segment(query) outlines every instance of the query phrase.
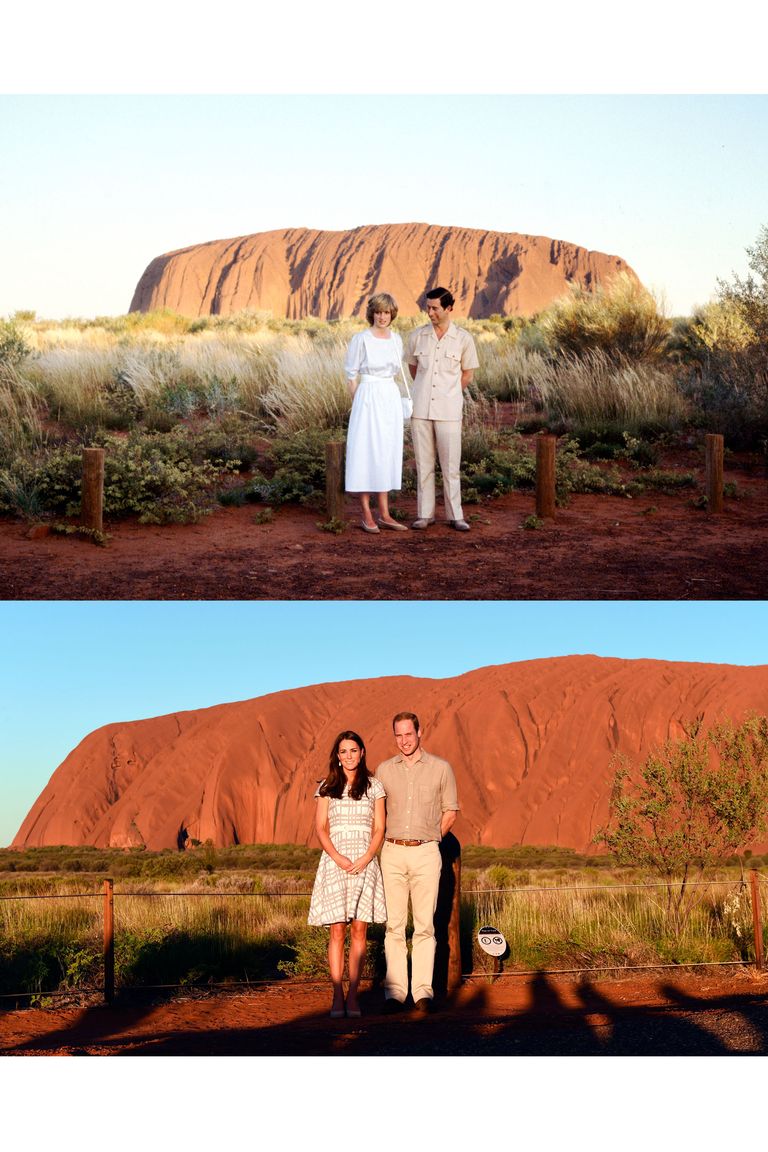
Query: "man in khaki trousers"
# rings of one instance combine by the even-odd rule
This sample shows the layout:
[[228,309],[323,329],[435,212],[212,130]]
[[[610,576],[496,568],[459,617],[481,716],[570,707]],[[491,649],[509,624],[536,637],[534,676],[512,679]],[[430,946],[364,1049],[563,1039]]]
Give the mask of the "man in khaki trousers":
[[426,308],[430,323],[414,330],[407,341],[406,357],[413,382],[411,432],[417,472],[417,518],[411,526],[415,529],[426,529],[435,519],[435,464],[438,457],[443,478],[445,517],[452,528],[468,532],[469,526],[463,516],[460,485],[461,437],[464,391],[471,382],[479,363],[473,339],[466,331],[455,326],[451,319],[454,297],[446,288],[438,287],[426,292]]
[[399,751],[397,755],[379,765],[375,774],[385,787],[387,808],[385,838],[380,859],[387,907],[385,999],[388,1011],[398,1011],[405,1002],[409,990],[406,927],[410,899],[414,927],[411,956],[411,994],[418,1013],[425,1014],[430,1011],[434,993],[432,984],[435,953],[434,913],[436,908],[441,868],[439,842],[452,826],[459,808],[454,774],[449,762],[431,755],[421,747],[421,732],[417,715],[402,711],[393,718],[393,731]]

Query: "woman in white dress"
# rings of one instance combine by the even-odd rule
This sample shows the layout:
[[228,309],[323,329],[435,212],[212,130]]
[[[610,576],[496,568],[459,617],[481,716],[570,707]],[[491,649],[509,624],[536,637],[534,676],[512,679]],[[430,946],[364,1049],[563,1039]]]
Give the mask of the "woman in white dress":
[[[333,991],[331,1018],[359,1017],[358,987],[365,957],[368,922],[386,922],[386,908],[383,885],[377,854],[383,841],[385,824],[385,790],[380,781],[370,776],[366,764],[364,743],[357,733],[346,730],[337,736],[330,755],[328,773],[315,794],[317,801],[315,828],[323,849],[312,892],[308,923],[330,927],[328,958]],[[346,1003],[343,992],[344,944],[348,922],[350,926],[349,981]]]
[[[395,520],[389,513],[388,495],[391,490],[400,490],[402,483],[403,442],[403,415],[400,388],[396,380],[402,373],[403,342],[400,336],[390,328],[398,310],[395,300],[388,293],[378,293],[369,300],[366,312],[369,328],[353,336],[347,348],[344,366],[353,400],[347,436],[345,489],[360,494],[362,516],[361,527],[367,532],[378,533],[381,527],[406,531],[406,527]],[[370,497],[376,493],[379,518],[378,525],[371,512]]]

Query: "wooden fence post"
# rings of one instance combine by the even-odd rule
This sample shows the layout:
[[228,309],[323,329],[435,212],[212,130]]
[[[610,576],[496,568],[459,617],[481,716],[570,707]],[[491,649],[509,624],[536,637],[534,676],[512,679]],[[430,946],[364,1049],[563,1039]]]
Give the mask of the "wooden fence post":
[[326,444],[326,507],[328,519],[344,520],[343,461],[343,443],[329,440]]
[[763,967],[763,942],[761,908],[759,885],[759,878],[757,870],[752,869],[750,878],[751,884],[755,955],[755,967],[760,971]]
[[84,448],[82,452],[81,520],[81,526],[99,533],[103,531],[104,458],[106,451],[102,448]]
[[536,438],[536,516],[543,518],[555,518],[555,457],[556,437],[548,434],[539,434]]
[[707,434],[705,444],[706,482],[707,511],[711,513],[723,513],[723,481],[724,437],[719,434]]
[[111,1004],[114,999],[115,986],[114,969],[114,883],[112,878],[104,880],[103,942],[104,972],[104,999],[106,1004]]

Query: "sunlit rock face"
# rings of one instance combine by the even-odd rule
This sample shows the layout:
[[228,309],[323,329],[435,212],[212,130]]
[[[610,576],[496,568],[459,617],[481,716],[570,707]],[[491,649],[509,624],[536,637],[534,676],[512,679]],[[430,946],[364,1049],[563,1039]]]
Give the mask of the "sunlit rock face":
[[294,228],[199,244],[154,258],[141,277],[130,305],[130,311],[171,310],[184,316],[227,315],[243,310],[266,311],[279,318],[316,317],[325,320],[364,316],[367,301],[374,292],[387,291],[396,298],[401,315],[414,316],[424,309],[424,292],[437,284],[450,289],[456,298],[455,317],[530,316],[542,310],[576,283],[590,290],[606,284],[620,272],[636,275],[621,257],[588,250],[575,244],[543,237],[414,223],[366,226],[342,232]]
[[461,842],[494,846],[557,845],[590,851],[595,830],[606,820],[615,752],[640,759],[669,737],[681,737],[685,726],[701,714],[706,724],[725,717],[741,720],[749,711],[764,712],[768,689],[768,668],[572,656],[487,667],[445,680],[394,677],[318,685],[206,709],[105,726],[89,734],[56,770],[15,837],[14,847],[66,844],[127,847],[144,844],[148,849],[181,848],[210,839],[217,847],[240,843],[314,843],[314,791],[325,773],[332,743],[340,730],[353,729],[365,739],[370,767],[396,753],[390,720],[400,710],[414,711],[421,720],[424,747],[450,761],[457,775],[461,812],[454,829]]

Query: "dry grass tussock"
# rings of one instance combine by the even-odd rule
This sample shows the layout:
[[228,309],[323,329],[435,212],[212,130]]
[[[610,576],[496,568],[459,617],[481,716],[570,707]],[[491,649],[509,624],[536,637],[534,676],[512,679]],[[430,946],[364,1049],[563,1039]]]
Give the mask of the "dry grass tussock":
[[600,350],[581,356],[565,356],[552,363],[540,362],[533,377],[533,384],[543,406],[551,417],[579,427],[596,428],[604,426],[627,430],[680,427],[688,417],[688,406],[669,371],[648,363],[617,360]]
[[0,370],[0,468],[31,449],[35,450],[41,446],[43,438],[40,416],[40,404],[36,389],[13,365],[1,365]]
[[339,339],[318,345],[305,337],[297,337],[290,345],[280,348],[275,357],[275,374],[274,379],[261,398],[261,406],[266,417],[282,435],[313,428],[327,429],[341,427],[352,405],[343,367],[346,342]]

